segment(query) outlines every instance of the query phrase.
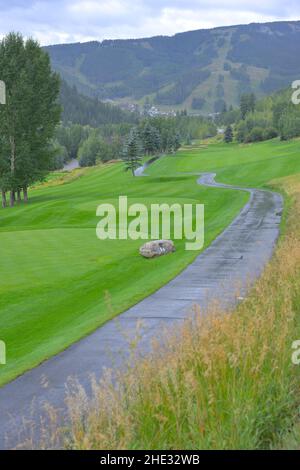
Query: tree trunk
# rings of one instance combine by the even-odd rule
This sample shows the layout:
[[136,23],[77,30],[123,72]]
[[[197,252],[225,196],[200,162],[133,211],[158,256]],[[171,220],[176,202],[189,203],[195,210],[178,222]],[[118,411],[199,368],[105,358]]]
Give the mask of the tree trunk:
[[27,203],[28,201],[28,191],[27,187],[25,187],[23,188],[24,202]]
[[12,189],[10,192],[10,207],[14,207],[15,199],[15,193]]
[[[16,151],[15,145],[15,141],[13,136],[10,136],[11,155],[10,156],[10,166],[12,181],[14,180],[15,172],[15,149]],[[16,191],[12,190],[10,192],[10,207],[14,207],[15,201],[15,192]]]
[[2,198],[2,207],[5,208],[7,207],[6,194],[7,193],[3,190],[1,190]]
[[10,163],[11,175],[14,176],[15,170],[15,150],[16,150],[14,138],[13,136],[10,136],[10,142],[11,150]]
[[17,202],[20,203],[21,203],[21,191],[19,188],[17,191]]

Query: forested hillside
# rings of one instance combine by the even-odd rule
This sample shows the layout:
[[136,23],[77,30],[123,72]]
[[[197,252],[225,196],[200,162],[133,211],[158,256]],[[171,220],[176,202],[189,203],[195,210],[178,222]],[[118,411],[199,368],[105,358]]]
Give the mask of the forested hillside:
[[131,112],[127,112],[116,106],[104,103],[95,98],[91,98],[78,93],[76,86],[70,87],[65,81],[61,81],[60,102],[62,106],[62,121],[66,124],[71,123],[75,124],[88,125],[95,127],[108,124],[119,124],[124,122],[131,123],[135,123],[137,120],[137,115]]
[[218,28],[210,30],[201,30],[178,34],[172,37],[163,36],[144,39],[106,41],[52,46],[47,47],[53,66],[70,85],[75,84],[80,92],[103,99],[110,99],[120,102],[137,102],[143,104],[146,99],[153,105],[170,108],[182,108],[193,109],[196,113],[219,112],[225,105],[238,105],[241,93],[253,92],[260,97],[285,87],[300,76],[300,62],[297,48],[300,40],[300,22],[278,22],[272,23]]

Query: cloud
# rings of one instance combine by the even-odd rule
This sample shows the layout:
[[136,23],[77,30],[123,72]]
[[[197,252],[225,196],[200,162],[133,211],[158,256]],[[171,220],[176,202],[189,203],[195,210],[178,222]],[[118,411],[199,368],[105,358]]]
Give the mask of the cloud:
[[300,5],[298,0],[289,0],[285,2],[274,0],[207,0],[39,0],[12,0],[8,2],[0,0],[0,36],[4,35],[11,31],[19,31],[26,36],[32,36],[40,40],[41,44],[47,44],[93,40],[102,40],[108,38],[132,38],[159,35],[169,35],[188,30],[243,23],[298,19],[300,15]]

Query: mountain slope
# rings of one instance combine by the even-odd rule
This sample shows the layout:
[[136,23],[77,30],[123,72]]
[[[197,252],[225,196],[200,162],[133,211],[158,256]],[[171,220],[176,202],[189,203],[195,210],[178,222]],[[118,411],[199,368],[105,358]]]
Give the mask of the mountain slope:
[[162,36],[135,40],[111,40],[100,42],[51,46],[46,48],[50,55],[53,66],[70,84],[75,84],[82,93],[116,101],[142,102],[146,100],[163,107],[172,108],[193,108],[198,111],[205,112],[219,111],[225,103],[236,105],[242,92],[254,91],[259,97],[284,87],[300,77],[300,61],[297,49],[300,38],[300,22],[277,22],[272,23],[225,27],[181,33],[171,37]]
[[74,124],[89,125],[92,127],[98,127],[102,125],[108,124],[135,123],[137,120],[137,114],[123,110],[116,106],[106,103],[104,103],[95,98],[84,96],[77,91],[76,87],[69,86],[66,81],[63,80],[61,86],[60,99],[60,103],[62,106],[62,120],[64,124],[72,123]]

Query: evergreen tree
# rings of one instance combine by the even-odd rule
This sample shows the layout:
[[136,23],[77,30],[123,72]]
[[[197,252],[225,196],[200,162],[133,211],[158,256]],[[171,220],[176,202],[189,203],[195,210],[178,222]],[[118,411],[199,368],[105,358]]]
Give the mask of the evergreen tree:
[[142,129],[141,134],[141,138],[143,146],[144,152],[148,155],[154,155],[159,152],[161,144],[160,134],[157,128],[153,127],[147,120],[147,122],[144,128]]
[[231,126],[228,126],[225,131],[224,138],[225,143],[231,143],[233,140],[233,131]]
[[241,96],[240,102],[240,106],[241,116],[243,120],[244,120],[247,114],[248,110],[248,103],[247,94],[246,96],[245,94]]
[[177,150],[181,147],[181,140],[179,132],[176,132],[174,137],[173,144],[173,151],[174,153],[178,151]]
[[123,159],[125,163],[125,167],[126,171],[130,170],[135,177],[135,172],[138,167],[141,166],[142,160],[142,148],[141,144],[138,130],[134,127],[130,132],[124,147],[123,152]]
[[256,103],[256,99],[254,94],[252,93],[248,94],[243,94],[241,97],[240,102],[240,106],[241,116],[243,120],[245,119],[247,114],[251,112],[254,112]]

